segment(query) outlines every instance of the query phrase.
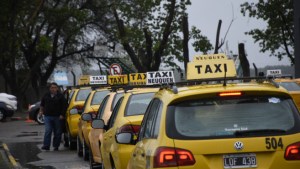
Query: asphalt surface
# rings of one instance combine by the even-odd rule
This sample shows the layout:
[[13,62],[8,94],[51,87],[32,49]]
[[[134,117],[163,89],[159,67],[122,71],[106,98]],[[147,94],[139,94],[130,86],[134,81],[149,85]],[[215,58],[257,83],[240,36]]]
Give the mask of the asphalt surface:
[[77,156],[76,151],[72,151],[67,148],[63,147],[62,143],[58,151],[53,151],[53,148],[51,146],[50,151],[45,151],[41,150],[44,133],[44,125],[38,125],[36,122],[27,120],[26,117],[27,117],[26,113],[19,113],[14,115],[14,119],[7,119],[6,122],[0,122],[0,142],[5,143],[8,147],[11,158],[8,157],[4,149],[0,147],[0,169],[12,168],[16,168],[14,162],[11,161],[11,159],[15,160],[18,166],[17,168],[30,169],[89,169],[89,164],[81,158]]
[[0,149],[0,168],[3,169],[11,168],[13,167],[10,162],[6,153],[2,146],[2,142],[1,144]]

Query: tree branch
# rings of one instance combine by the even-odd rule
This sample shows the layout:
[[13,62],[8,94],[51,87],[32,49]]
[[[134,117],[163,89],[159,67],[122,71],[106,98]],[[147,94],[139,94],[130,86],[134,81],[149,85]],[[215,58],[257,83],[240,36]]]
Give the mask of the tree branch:
[[283,26],[281,26],[281,29],[283,41],[284,47],[288,57],[294,65],[295,61],[295,59],[291,54],[288,48],[287,41],[286,43],[287,39],[285,38],[285,34]]
[[138,71],[139,72],[145,72],[146,70],[141,64],[138,58],[133,49],[128,42],[127,39],[126,31],[125,30],[123,21],[120,19],[116,10],[116,8],[113,8],[113,11],[115,19],[116,20],[118,29],[121,42],[124,48],[127,52],[136,68]]
[[161,62],[161,57],[163,54],[165,48],[167,44],[169,37],[169,36],[171,33],[171,27],[175,14],[175,10],[176,0],[171,0],[170,8],[169,9],[168,14],[169,14],[166,19],[166,27],[164,29],[162,39],[160,44],[158,48],[159,49],[155,51],[154,56],[154,61],[152,63],[151,69],[154,70],[158,70]]
[[151,34],[149,33],[147,28],[144,28],[143,31],[144,31],[144,35],[146,40],[146,52],[147,54],[145,59],[147,63],[147,64],[148,69],[151,63],[151,61],[153,57],[152,46],[153,48],[153,41],[151,37]]

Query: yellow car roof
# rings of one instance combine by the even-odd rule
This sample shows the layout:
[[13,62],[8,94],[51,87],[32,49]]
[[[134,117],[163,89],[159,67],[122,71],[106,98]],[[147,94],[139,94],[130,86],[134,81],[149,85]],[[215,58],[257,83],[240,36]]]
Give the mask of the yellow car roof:
[[140,93],[155,92],[156,92],[160,89],[158,88],[135,88],[131,90],[126,91],[129,93],[137,94]]
[[[297,79],[285,78],[277,78],[273,80],[276,82],[297,82]],[[299,81],[300,83],[300,80],[298,80]]]
[[170,101],[178,99],[184,97],[198,95],[206,95],[225,92],[230,92],[239,91],[243,92],[250,91],[255,91],[260,92],[257,94],[272,93],[281,93],[287,95],[289,95],[287,90],[280,86],[277,86],[273,84],[269,83],[257,83],[251,82],[249,83],[229,83],[225,85],[227,86],[223,86],[223,84],[204,84],[200,85],[188,86],[179,87],[174,91],[174,86],[173,89],[169,88],[170,89],[163,89],[156,93],[157,94],[153,97],[160,98],[163,100],[168,100]]

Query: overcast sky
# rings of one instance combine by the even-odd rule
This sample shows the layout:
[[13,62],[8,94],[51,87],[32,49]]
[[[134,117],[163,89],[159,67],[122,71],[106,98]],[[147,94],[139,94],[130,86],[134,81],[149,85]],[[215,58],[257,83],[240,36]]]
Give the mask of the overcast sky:
[[[285,58],[280,61],[275,57],[269,57],[269,53],[260,53],[259,51],[260,49],[258,43],[255,44],[251,36],[245,34],[245,32],[250,30],[254,28],[262,28],[266,27],[265,22],[257,20],[253,18],[244,17],[240,11],[240,4],[247,1],[247,0],[195,0],[191,0],[192,5],[188,7],[189,21],[189,26],[195,26],[200,29],[203,35],[207,36],[210,41],[213,45],[215,44],[216,32],[219,18],[222,20],[221,35],[220,37],[223,38],[225,34],[234,15],[234,21],[230,29],[226,39],[228,43],[229,50],[233,51],[234,55],[238,53],[238,43],[244,43],[249,62],[252,68],[252,63],[255,63],[258,68],[263,67],[267,65],[290,65],[289,59]],[[193,49],[190,45],[190,59],[197,53]],[[249,0],[247,2],[256,2],[259,0]],[[222,49],[225,50],[225,44]]]

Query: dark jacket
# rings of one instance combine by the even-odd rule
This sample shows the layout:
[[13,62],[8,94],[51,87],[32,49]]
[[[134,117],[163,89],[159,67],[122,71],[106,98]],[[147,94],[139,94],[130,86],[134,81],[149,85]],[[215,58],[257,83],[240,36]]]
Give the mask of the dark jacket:
[[43,107],[44,115],[49,116],[58,116],[62,115],[65,116],[65,112],[67,107],[67,102],[63,94],[59,93],[58,93],[53,97],[52,98],[50,92],[46,93],[48,94],[45,94],[41,101],[41,106]]

